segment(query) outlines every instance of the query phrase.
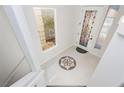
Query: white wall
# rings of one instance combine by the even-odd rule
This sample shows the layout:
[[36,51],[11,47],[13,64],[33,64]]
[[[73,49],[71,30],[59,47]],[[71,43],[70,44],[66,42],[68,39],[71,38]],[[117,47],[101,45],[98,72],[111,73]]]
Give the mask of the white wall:
[[18,67],[14,72],[14,73],[9,81],[8,81],[6,86],[9,86],[16,82],[16,81],[20,79],[26,75],[31,72],[31,68],[28,63],[26,59],[24,59]]
[[31,6],[4,6],[4,8],[9,19],[11,23],[18,40],[21,47],[24,51],[23,51],[27,58],[29,63],[30,61],[32,68],[36,68],[33,70],[40,70],[40,64],[44,64],[48,60],[55,56],[59,53],[71,46],[73,45],[74,41],[74,28],[75,24],[73,21],[75,12],[74,11],[74,6],[40,6],[43,7],[55,8],[56,10],[56,32],[57,46],[52,50],[50,50],[44,53],[41,49],[40,44],[39,38],[36,28],[36,24],[33,12]]
[[120,5],[120,9],[118,11],[117,17],[114,18],[113,23],[110,29],[106,39],[104,43],[103,50],[103,54],[102,54],[103,56],[104,52],[108,46],[110,41],[111,41],[112,38],[114,34],[115,33],[118,26],[118,23],[121,16],[123,16],[124,12],[123,8],[124,10],[124,6],[122,5]]
[[15,5],[11,6],[7,5],[8,6],[3,6],[3,7],[8,18],[11,24],[13,29],[14,29],[14,32],[16,36],[21,48],[22,48],[23,52],[27,59],[29,64],[30,64],[31,67],[33,71],[37,71],[40,70],[40,66],[39,61],[40,63],[38,56],[37,56],[38,54],[35,47],[34,46],[31,35],[30,31],[28,27],[27,22],[25,18],[24,13],[21,6],[17,5],[19,6],[13,6]]
[[[24,57],[24,55],[19,45],[13,32],[14,32],[10,24],[9,23],[7,16],[6,16],[2,7],[1,5],[0,8],[0,23],[1,21],[0,28],[0,86],[3,86],[5,82],[8,78],[11,73],[13,72],[17,65],[21,62]],[[27,73],[31,71],[31,69],[29,65],[28,63],[27,65],[27,61],[23,62],[24,66],[22,68],[18,68],[18,69],[20,72],[19,71],[18,76],[13,79],[13,82],[17,80],[18,79],[19,79],[18,77],[22,77],[25,73]],[[26,68],[24,67],[27,66]],[[17,74],[12,74],[15,75]]]
[[[124,52],[124,36],[121,36],[117,33],[118,29],[117,30],[112,39],[108,47],[101,60],[95,72],[88,85],[89,86],[121,86],[119,85],[124,84],[124,56],[123,58]],[[123,25],[123,29],[121,29],[122,33],[124,30],[123,30],[124,28],[124,23]],[[118,27],[119,29],[119,26]]]
[[80,32],[82,28],[82,17],[83,13],[82,15],[83,10],[83,6],[79,6],[79,5],[75,7],[74,12],[75,12],[74,15],[74,19],[73,17],[75,25],[74,26],[75,31],[74,32],[74,40],[76,46],[79,42],[78,40],[80,40],[78,38],[80,34]]
[[40,46],[40,41],[37,31],[36,25],[36,21],[34,17],[32,6],[22,6],[25,16],[27,20],[28,26],[30,30],[32,37],[35,47],[35,48],[37,52],[37,54],[39,54],[38,58],[40,59],[40,64],[44,64],[48,60],[55,56],[64,50],[68,48],[74,44],[74,24],[73,20],[74,12],[73,13],[74,9],[74,6],[41,6],[39,7],[48,8],[54,8],[56,11],[56,15],[54,16],[56,16],[55,20],[56,32],[55,31],[56,35],[56,41],[57,45],[53,48],[47,51],[43,52],[41,47]]

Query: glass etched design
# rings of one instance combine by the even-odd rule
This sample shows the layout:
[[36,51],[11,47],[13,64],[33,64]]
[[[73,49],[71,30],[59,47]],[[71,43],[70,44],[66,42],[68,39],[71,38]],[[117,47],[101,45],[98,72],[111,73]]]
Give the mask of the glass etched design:
[[54,9],[45,9],[38,7],[34,7],[33,10],[34,8],[34,12],[36,20],[37,25],[37,29],[40,39],[41,46],[43,51],[48,49],[56,45],[55,38],[55,28],[54,15],[55,17],[54,13],[55,15],[54,11],[55,13]]
[[90,36],[91,32],[93,28],[94,23],[96,16],[97,10],[87,10],[86,9],[84,18],[82,28],[80,39],[80,40],[79,44],[83,46],[87,47]]

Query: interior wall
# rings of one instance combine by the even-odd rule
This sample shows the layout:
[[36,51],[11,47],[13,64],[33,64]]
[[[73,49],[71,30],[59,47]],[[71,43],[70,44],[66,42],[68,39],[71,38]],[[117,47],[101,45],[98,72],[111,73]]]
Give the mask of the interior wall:
[[115,34],[109,46],[103,56],[103,57],[98,65],[97,69],[96,70],[93,75],[93,76],[89,82],[88,86],[94,86],[98,87],[96,86],[108,87],[108,86],[110,87],[121,86],[121,84],[124,84],[124,59],[123,54],[124,56],[124,48],[123,50],[124,42],[123,44],[124,40],[124,37],[121,37],[117,35],[119,34]]
[[107,37],[104,45],[104,49],[103,50],[105,51],[109,44],[114,34],[115,33],[118,26],[118,23],[121,16],[123,16],[124,12],[123,8],[124,10],[124,6],[122,5],[120,5],[120,9],[119,9],[117,17],[114,19],[112,26],[110,29]]
[[74,19],[75,23],[74,21],[75,24],[74,29],[75,29],[74,34],[74,39],[75,45],[79,43],[78,39],[79,33],[80,35],[82,21],[82,16],[83,6],[82,6],[79,5],[75,7]]
[[[10,82],[10,81],[13,77],[13,82],[14,82],[19,79],[25,75],[25,73],[27,73],[31,71],[31,69],[28,63],[26,62],[28,61],[24,61],[24,63],[23,61],[22,59],[26,60],[24,55],[13,32],[14,32],[10,24],[9,23],[8,19],[1,5],[0,8],[0,23],[1,21],[0,28],[0,86],[6,85],[3,83],[7,83]],[[16,73],[14,73],[13,72],[18,69],[19,70],[18,77],[15,77]],[[18,68],[22,62],[23,62],[23,65],[24,64],[22,68]],[[14,74],[10,77],[10,76],[12,73]],[[8,80],[8,82],[5,81]]]
[[14,73],[10,79],[7,83],[6,86],[10,86],[18,80],[22,78],[24,76],[31,72],[31,68],[28,63],[26,59],[24,59],[18,67],[14,72]]
[[[88,86],[104,86],[102,87],[106,86],[104,87],[111,86],[120,86],[124,84],[124,59],[123,54],[124,56],[124,47],[123,49],[124,43],[124,37],[119,35],[117,32],[119,28],[119,26],[117,25],[118,27],[117,31],[113,34],[115,35],[113,36],[111,41],[102,58],[96,69],[96,72],[95,70],[94,74],[89,83]],[[124,6],[121,6],[120,13],[122,16],[124,13]],[[123,29],[122,27],[121,31],[123,32],[124,27]],[[120,23],[123,25],[124,25],[124,23]],[[116,30],[114,29],[113,29],[114,31]],[[118,24],[119,23],[115,23],[117,24]],[[113,28],[115,28],[114,26]]]
[[62,5],[58,6],[54,5],[56,6],[41,6],[39,7],[48,8],[54,8],[56,11],[55,25],[56,31],[55,30],[56,36],[56,45],[55,47],[45,51],[42,51],[41,44],[40,46],[40,41],[37,31],[36,24],[36,20],[35,20],[33,11],[32,6],[22,6],[25,16],[27,20],[28,25],[31,33],[32,37],[35,47],[36,51],[37,51],[38,57],[40,60],[40,64],[44,64],[48,60],[55,56],[64,50],[68,48],[74,44],[74,27],[73,29],[74,25],[73,19],[74,13],[74,7],[76,6],[64,6]]

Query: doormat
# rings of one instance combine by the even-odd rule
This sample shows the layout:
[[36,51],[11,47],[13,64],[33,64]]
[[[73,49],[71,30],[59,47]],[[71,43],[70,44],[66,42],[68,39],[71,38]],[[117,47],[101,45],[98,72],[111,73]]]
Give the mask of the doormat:
[[75,68],[76,67],[76,63],[75,59],[69,56],[63,56],[65,57],[61,57],[59,61],[59,66],[65,70],[71,70]]

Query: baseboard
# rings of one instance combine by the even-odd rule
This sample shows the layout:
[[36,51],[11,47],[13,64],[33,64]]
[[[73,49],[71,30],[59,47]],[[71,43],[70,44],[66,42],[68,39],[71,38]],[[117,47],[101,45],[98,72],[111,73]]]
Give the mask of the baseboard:
[[48,85],[45,87],[88,87],[85,85]]

